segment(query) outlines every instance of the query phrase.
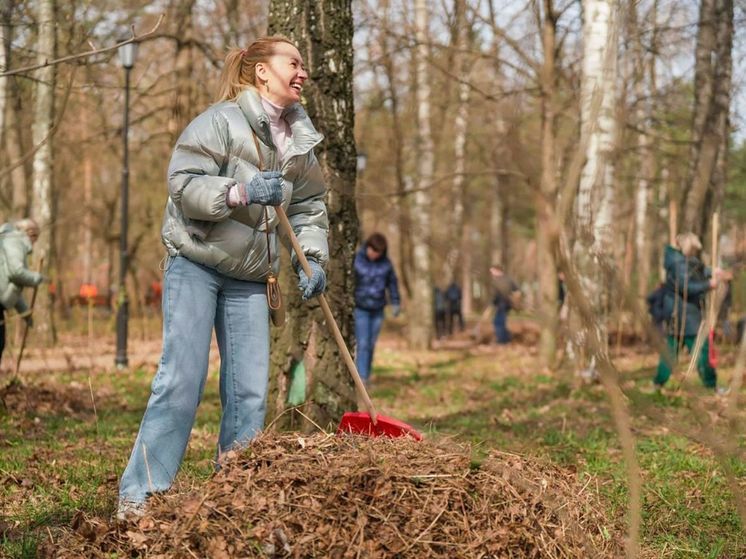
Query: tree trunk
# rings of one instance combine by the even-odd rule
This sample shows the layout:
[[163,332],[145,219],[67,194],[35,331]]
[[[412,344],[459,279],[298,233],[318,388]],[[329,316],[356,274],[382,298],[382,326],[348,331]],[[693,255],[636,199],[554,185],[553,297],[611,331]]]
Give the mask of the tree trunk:
[[558,70],[556,56],[556,31],[557,19],[552,0],[544,0],[544,16],[542,22],[542,40],[543,62],[540,79],[541,87],[541,168],[540,191],[537,201],[537,221],[536,232],[538,275],[538,310],[540,321],[539,357],[543,366],[550,367],[554,366],[557,344],[558,312],[558,278],[557,265],[552,245],[552,233],[546,225],[555,211],[557,192],[557,180],[556,157],[558,104],[557,91]]
[[8,100],[8,109],[6,114],[5,145],[9,164],[13,167],[10,173],[11,187],[10,211],[13,216],[25,216],[29,214],[30,165],[26,162],[21,161],[28,146],[28,140],[21,118],[24,113],[24,109],[18,87],[18,77],[14,76],[9,79]]
[[[327,269],[327,296],[343,336],[351,348],[353,337],[353,258],[357,243],[358,222],[355,206],[356,153],[353,132],[354,108],[352,90],[353,57],[352,52],[353,19],[350,0],[323,0],[313,3],[296,0],[273,0],[270,5],[269,32],[285,34],[297,45],[307,65],[310,77],[304,104],[310,117],[325,139],[318,154],[327,182],[327,205],[330,223],[329,247],[330,257]],[[286,409],[287,396],[292,374],[301,374],[297,364],[303,362],[306,380],[306,400],[302,407],[303,413],[322,427],[338,422],[343,412],[354,407],[355,397],[352,381],[316,301],[309,303],[301,301],[297,286],[297,278],[285,258],[282,284],[287,310],[287,322],[284,328],[273,330],[268,422],[278,417]],[[275,425],[286,427],[302,420],[294,414],[285,414]],[[303,422],[303,429],[313,429],[312,425]]]
[[392,121],[391,138],[394,155],[394,168],[398,198],[397,233],[396,237],[399,243],[400,267],[400,278],[404,293],[410,299],[412,294],[410,277],[411,271],[411,263],[407,256],[412,253],[409,241],[410,222],[409,205],[405,200],[406,182],[405,177],[404,136],[399,96],[396,86],[396,67],[393,56],[393,50],[389,42],[389,2],[385,0],[381,7],[384,19],[380,35],[380,41],[383,52],[381,61],[387,81],[388,95],[391,105],[391,115]]
[[[653,24],[651,43],[648,56],[642,41],[641,31],[637,20],[636,5],[632,4],[629,7],[631,34],[635,38],[634,49],[635,63],[636,119],[638,134],[637,141],[639,164],[639,171],[635,201],[635,243],[637,283],[637,296],[642,301],[651,288],[652,244],[652,229],[650,215],[650,208],[653,196],[653,183],[655,176],[655,156],[650,135],[652,123],[652,100],[656,95],[656,77],[655,62],[657,14],[657,0],[652,7],[649,19]],[[645,330],[638,327],[638,331],[642,333]],[[648,84],[645,88],[646,76]]]
[[417,115],[417,178],[411,211],[412,224],[411,239],[413,250],[412,298],[408,314],[409,339],[412,349],[420,350],[428,348],[431,340],[433,323],[432,308],[432,284],[430,254],[431,224],[430,218],[431,200],[431,185],[433,180],[434,160],[433,143],[430,124],[430,104],[431,90],[429,80],[429,30],[427,5],[426,0],[415,0],[416,67],[415,72],[417,83],[416,91]]
[[[33,157],[33,201],[31,209],[31,216],[36,219],[41,229],[41,234],[35,246],[36,257],[45,256],[45,275],[49,275],[48,270],[54,268],[53,255],[54,239],[53,203],[53,157],[51,131],[53,124],[55,76],[55,66],[47,66],[36,71],[35,76],[37,81],[33,128],[33,145],[39,147]],[[42,63],[55,57],[55,9],[54,0],[40,0],[38,6],[38,62]],[[36,309],[38,330],[54,337],[53,317],[50,298],[45,285],[38,292]]]
[[[0,72],[7,70],[8,66],[11,40],[12,24],[11,26],[12,2],[6,0],[0,9]],[[0,146],[2,146],[6,135],[5,130],[6,125],[5,116],[7,110],[8,90],[8,77],[0,77]]]
[[174,95],[168,127],[173,145],[186,126],[196,115],[200,108],[195,101],[195,88],[193,50],[191,43],[194,34],[193,11],[196,0],[179,0],[174,9],[174,27],[177,37],[175,59],[174,84]]
[[[604,316],[608,308],[607,278],[604,273],[610,269],[613,240],[613,192],[614,180],[613,153],[616,136],[615,129],[616,90],[617,84],[617,47],[616,2],[612,0],[589,0],[584,4],[585,14],[583,30],[583,69],[581,99],[582,134],[587,134],[589,138],[585,164],[581,175],[576,208],[576,237],[574,251],[578,271],[583,288],[599,317]],[[581,359],[579,365],[593,374],[594,368],[594,359],[584,363],[583,356],[587,338],[593,334],[588,331],[589,325],[581,325],[575,338],[576,348]],[[598,320],[599,327],[606,328],[606,320]],[[600,339],[605,340],[605,332],[601,332]],[[594,111],[596,104],[600,109]]]
[[[695,57],[694,104],[692,127],[692,146],[690,154],[690,167],[684,191],[684,224],[702,238],[707,234],[710,215],[715,210],[714,201],[722,197],[716,193],[723,188],[723,179],[718,177],[717,167],[723,142],[723,134],[728,134],[728,113],[730,108],[733,31],[733,0],[701,0],[700,15]],[[715,179],[721,183],[715,185]]]
[[455,0],[455,12],[456,16],[455,29],[456,38],[454,42],[457,54],[454,62],[462,81],[458,85],[458,96],[453,128],[453,179],[450,198],[452,203],[452,210],[450,230],[450,247],[446,256],[443,277],[448,282],[461,280],[457,270],[464,265],[462,256],[466,249],[465,245],[468,241],[465,232],[465,216],[467,212],[465,205],[467,198],[464,192],[465,184],[464,175],[466,168],[466,160],[465,156],[469,113],[470,89],[470,67],[466,55],[469,46],[467,21],[465,15],[465,0]]

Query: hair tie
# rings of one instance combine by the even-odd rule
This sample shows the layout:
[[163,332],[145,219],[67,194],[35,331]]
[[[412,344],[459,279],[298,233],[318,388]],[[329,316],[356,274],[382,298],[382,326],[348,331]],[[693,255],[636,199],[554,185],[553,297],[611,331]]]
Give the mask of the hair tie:
[[241,49],[241,56],[242,58],[246,56],[247,52],[247,50],[248,49],[245,48]]

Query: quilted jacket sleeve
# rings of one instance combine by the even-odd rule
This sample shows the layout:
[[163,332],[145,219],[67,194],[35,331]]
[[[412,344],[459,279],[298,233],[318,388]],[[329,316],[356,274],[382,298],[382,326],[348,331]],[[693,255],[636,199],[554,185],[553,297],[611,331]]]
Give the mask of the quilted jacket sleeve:
[[229,157],[230,145],[227,123],[224,116],[218,111],[207,111],[194,119],[183,132],[175,145],[168,169],[168,185],[170,197],[176,205],[180,207],[184,215],[190,219],[206,221],[221,221],[229,217],[232,211],[227,205],[226,196],[228,189],[236,183],[235,179],[222,176]]

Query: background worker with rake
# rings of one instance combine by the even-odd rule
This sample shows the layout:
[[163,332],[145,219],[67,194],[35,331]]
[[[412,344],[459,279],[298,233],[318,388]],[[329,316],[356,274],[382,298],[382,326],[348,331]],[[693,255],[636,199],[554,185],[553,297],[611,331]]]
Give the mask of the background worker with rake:
[[323,266],[328,257],[327,235],[328,227],[323,176],[313,149],[323,140],[300,105],[301,91],[308,76],[298,49],[283,36],[258,39],[247,48],[229,51],[220,81],[219,102],[196,117],[181,134],[174,149],[168,171],[168,198],[161,235],[168,252],[163,289],[163,352],[150,397],[131,455],[120,483],[118,518],[141,514],[148,495],[169,489],[182,461],[206,379],[211,336],[214,327],[221,357],[220,386],[222,413],[217,454],[247,443],[264,425],[269,364],[269,328],[268,283],[279,271],[277,232],[279,205],[285,210],[309,265],[309,274],[299,270],[299,286],[306,300],[323,292],[325,285]]
[[[718,285],[718,280],[725,274],[717,268],[712,271],[704,266],[698,256],[703,246],[695,233],[684,233],[676,237],[676,246],[665,246],[664,265],[666,273],[664,300],[664,315],[669,318],[666,350],[661,355],[654,382],[656,388],[660,389],[670,378],[672,369],[676,362],[680,343],[692,354],[702,320],[705,301],[707,293]],[[706,338],[697,358],[697,368],[703,385],[708,388],[715,389],[717,382],[716,370],[709,360],[709,342]]]
[[44,279],[43,274],[29,269],[27,260],[34,244],[38,239],[40,232],[39,226],[33,219],[27,218],[14,223],[4,224],[0,229],[0,361],[4,350],[6,334],[5,321],[5,310],[15,309],[25,321],[28,329],[32,326],[32,311],[22,295],[22,287],[37,287]]

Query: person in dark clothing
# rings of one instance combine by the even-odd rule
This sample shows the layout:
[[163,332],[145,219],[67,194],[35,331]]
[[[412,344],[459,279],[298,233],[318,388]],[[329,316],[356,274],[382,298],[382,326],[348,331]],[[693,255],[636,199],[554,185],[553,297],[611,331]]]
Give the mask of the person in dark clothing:
[[375,345],[382,325],[387,294],[392,307],[392,316],[398,316],[400,309],[400,301],[397,278],[393,265],[387,256],[387,242],[385,236],[380,233],[372,233],[355,256],[354,267],[356,285],[354,293],[355,306],[354,313],[356,342],[357,340],[356,364],[361,377],[366,384],[369,380]]
[[565,277],[563,272],[559,272],[557,276],[558,284],[558,308],[561,309],[564,304],[566,296],[566,292]]
[[454,281],[452,281],[447,288],[445,292],[445,297],[447,309],[446,312],[446,322],[448,334],[452,336],[454,329],[454,323],[455,319],[458,319],[459,327],[459,331],[464,331],[464,321],[461,306],[462,308],[462,294],[460,286]]
[[494,327],[496,338],[498,344],[508,344],[511,340],[511,334],[507,327],[507,317],[509,312],[513,307],[514,297],[520,292],[518,287],[512,279],[506,274],[501,266],[497,265],[493,265],[490,269],[495,289],[495,295],[493,299],[493,304],[496,309],[493,325]]
[[660,334],[664,335],[666,331],[667,322],[670,316],[666,314],[665,307],[665,283],[661,282],[656,289],[655,289],[646,296],[646,301],[648,306],[648,310],[654,325]]
[[723,337],[725,340],[739,342],[740,338],[734,340],[733,337],[735,333],[730,320],[730,313],[732,305],[732,279],[725,279],[724,286],[725,292],[720,307],[717,318],[717,322],[722,323]]
[[[703,310],[707,293],[717,286],[721,271],[716,269],[714,275],[710,269],[706,268],[697,256],[702,247],[699,237],[692,233],[685,233],[677,237],[677,247],[665,246],[664,263],[666,274],[664,290],[663,313],[670,318],[667,333],[667,350],[661,355],[654,382],[659,389],[669,380],[676,359],[680,341],[692,353],[703,316]],[[697,362],[698,372],[705,387],[715,389],[717,380],[715,368],[709,363],[709,341],[706,337]]]
[[433,291],[433,297],[434,317],[436,332],[436,339],[439,339],[445,336],[447,331],[446,325],[447,307],[447,302],[443,290],[436,286]]

